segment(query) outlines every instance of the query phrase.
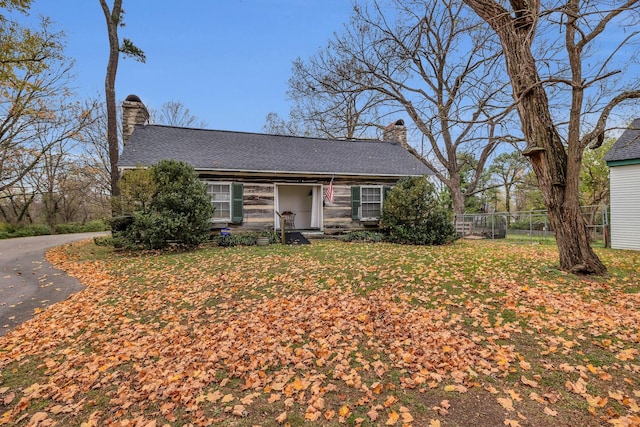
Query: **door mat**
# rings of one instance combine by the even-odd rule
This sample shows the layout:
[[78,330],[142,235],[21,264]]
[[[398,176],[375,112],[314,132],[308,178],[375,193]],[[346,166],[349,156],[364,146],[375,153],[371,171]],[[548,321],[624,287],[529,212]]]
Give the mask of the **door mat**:
[[306,244],[310,244],[310,241],[306,238],[299,232],[285,232],[285,240],[286,244],[291,245]]

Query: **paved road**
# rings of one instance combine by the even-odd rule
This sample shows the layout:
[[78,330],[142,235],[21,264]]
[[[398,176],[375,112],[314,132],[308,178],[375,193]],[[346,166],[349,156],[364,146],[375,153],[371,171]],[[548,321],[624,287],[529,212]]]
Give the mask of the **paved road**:
[[83,287],[77,280],[68,276],[63,272],[52,267],[50,263],[45,260],[45,253],[47,249],[75,241],[94,237],[106,233],[80,233],[50,236],[40,236],[0,240],[0,336],[4,335],[14,327],[33,317],[34,309],[38,307],[45,307],[65,299],[73,293],[80,291]]

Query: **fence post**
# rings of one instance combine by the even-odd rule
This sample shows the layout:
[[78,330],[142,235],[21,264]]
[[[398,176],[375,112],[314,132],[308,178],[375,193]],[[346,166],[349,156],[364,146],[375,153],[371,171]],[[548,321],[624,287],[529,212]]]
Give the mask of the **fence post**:
[[492,239],[495,239],[495,212],[493,212],[491,217],[492,231]]
[[602,210],[603,234],[603,243],[605,248],[609,248],[611,247],[610,236],[610,229],[609,224],[608,209],[607,205],[603,204],[602,206]]
[[529,231],[530,237],[530,244],[533,244],[533,238],[532,221],[532,215],[533,209],[530,210],[530,215],[529,219],[530,225]]

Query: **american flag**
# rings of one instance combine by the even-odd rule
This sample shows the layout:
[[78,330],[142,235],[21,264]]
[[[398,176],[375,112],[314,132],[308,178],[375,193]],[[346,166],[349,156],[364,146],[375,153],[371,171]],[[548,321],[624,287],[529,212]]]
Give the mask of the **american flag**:
[[333,176],[332,178],[325,194],[325,196],[327,200],[329,203],[333,203],[334,199],[333,184],[333,178],[334,180]]

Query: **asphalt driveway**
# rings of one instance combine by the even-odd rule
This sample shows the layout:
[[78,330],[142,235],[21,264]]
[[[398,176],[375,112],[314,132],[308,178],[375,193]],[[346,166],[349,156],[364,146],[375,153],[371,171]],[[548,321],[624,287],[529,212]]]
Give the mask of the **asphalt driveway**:
[[75,241],[92,238],[99,235],[109,234],[108,233],[86,233],[30,237],[0,240],[0,336],[5,335],[8,331],[32,317],[36,308],[43,308],[68,298],[70,295],[83,289],[82,285],[75,279],[68,276],[63,272],[52,267],[50,263],[45,260],[45,253],[47,249]]

